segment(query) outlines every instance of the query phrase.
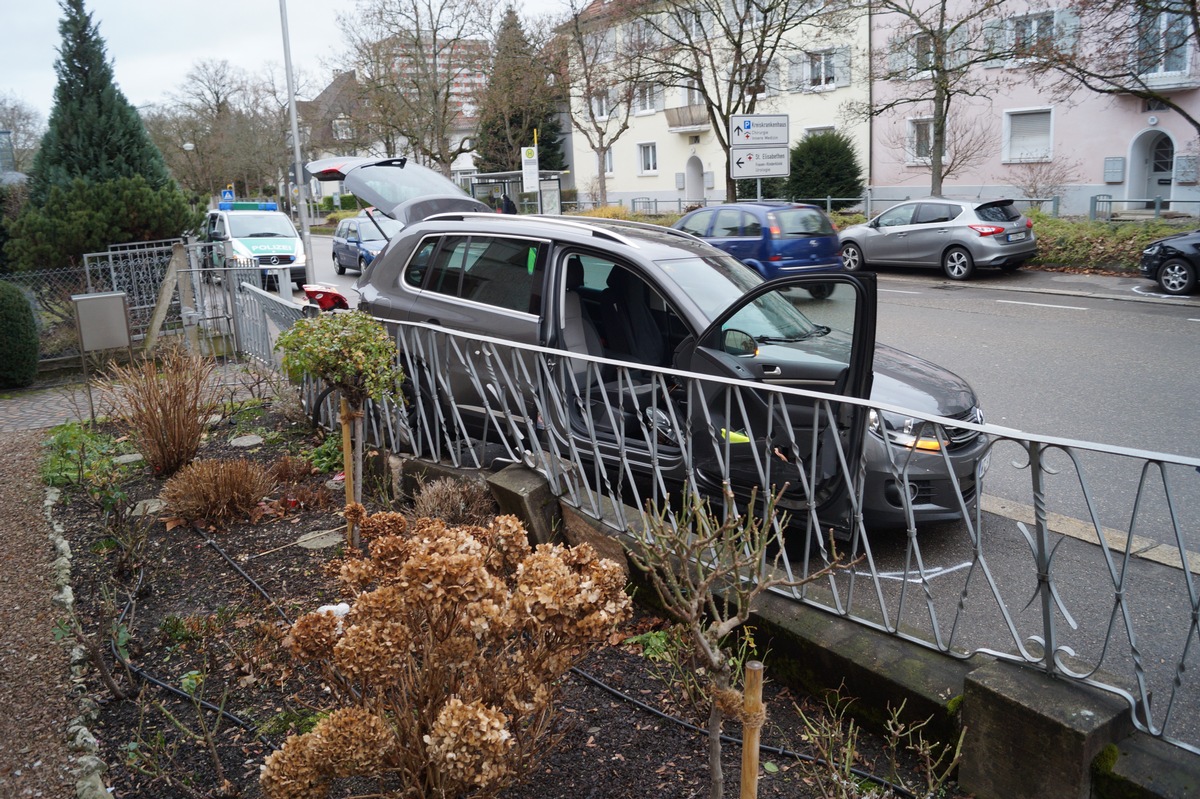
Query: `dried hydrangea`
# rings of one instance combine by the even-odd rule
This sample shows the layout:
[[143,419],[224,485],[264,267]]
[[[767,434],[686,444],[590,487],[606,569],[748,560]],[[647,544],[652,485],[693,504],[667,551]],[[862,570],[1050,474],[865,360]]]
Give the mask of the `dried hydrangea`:
[[336,667],[345,675],[364,687],[384,688],[397,683],[405,673],[409,659],[411,636],[409,628],[402,621],[391,621],[350,626],[334,647],[333,660]]
[[319,762],[314,756],[316,741],[310,734],[289,736],[281,748],[270,754],[266,759],[260,773],[260,782],[264,795],[270,799],[309,799],[325,796],[329,788],[329,779],[323,772]]
[[543,544],[518,567],[516,592],[522,609],[530,618],[551,626],[563,633],[576,635],[589,640],[600,638],[628,616],[631,601],[623,591],[624,575],[617,564],[597,557],[593,549],[585,543],[571,549],[560,546]]
[[430,758],[441,766],[445,775],[462,784],[483,787],[494,785],[513,772],[507,756],[515,743],[507,726],[508,720],[504,713],[477,700],[465,703],[457,696],[450,698],[442,708],[425,738]]
[[342,620],[331,612],[313,612],[300,617],[293,625],[290,636],[285,640],[294,656],[303,661],[315,660],[327,657],[331,654],[341,632]]
[[356,707],[347,707],[336,710],[317,724],[309,735],[314,738],[313,755],[315,761],[322,764],[329,775],[336,778],[375,774],[385,763],[394,743],[392,732],[385,721],[378,716],[362,708]]

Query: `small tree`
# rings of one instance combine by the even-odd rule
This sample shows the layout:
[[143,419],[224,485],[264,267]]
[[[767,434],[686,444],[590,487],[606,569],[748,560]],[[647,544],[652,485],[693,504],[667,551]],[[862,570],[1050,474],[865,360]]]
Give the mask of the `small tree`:
[[[786,186],[786,195],[794,199],[813,200],[827,197],[840,198],[856,198],[862,196],[864,189],[862,171],[852,139],[843,131],[827,131],[805,137],[793,146],[790,153],[791,167]],[[832,209],[839,209],[854,205],[853,200],[832,203]]]
[[[763,503],[761,515],[727,515],[723,521],[717,519],[703,500],[693,495],[673,519],[667,511],[648,513],[648,523],[629,558],[648,576],[663,608],[689,632],[695,655],[692,665],[708,684],[710,702],[708,724],[711,799],[723,797],[723,776],[721,762],[721,735],[725,717],[739,714],[743,696],[732,684],[734,657],[726,645],[726,638],[749,619],[755,597],[776,586],[800,586],[854,564],[842,565],[835,556],[825,567],[798,581],[785,578],[779,562],[782,553],[772,561],[766,551],[777,533],[774,525],[786,526],[786,519],[776,519],[776,495]],[[750,497],[749,508],[756,508],[756,496]],[[726,504],[733,504],[729,493]]]
[[[347,491],[347,504],[361,502],[363,408],[368,398],[378,399],[396,393],[403,375],[398,365],[395,342],[382,325],[367,314],[354,311],[349,313],[327,314],[299,320],[279,337],[276,348],[284,352],[283,365],[290,376],[297,377],[307,374],[320,378],[337,388],[341,395],[341,418],[343,442],[353,442],[353,457],[347,449],[343,452]],[[349,542],[357,551],[361,543],[358,530],[349,519]]]

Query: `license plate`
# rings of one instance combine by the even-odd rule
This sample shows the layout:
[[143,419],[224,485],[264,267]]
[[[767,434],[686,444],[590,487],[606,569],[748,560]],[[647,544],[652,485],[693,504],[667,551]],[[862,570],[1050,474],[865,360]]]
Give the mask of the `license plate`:
[[1018,241],[1026,239],[1027,235],[1027,231],[1019,231],[1007,235],[1007,240],[1011,242],[1012,241]]
[[980,459],[978,466],[978,475],[981,480],[988,470],[990,463],[990,457],[991,453],[990,450]]

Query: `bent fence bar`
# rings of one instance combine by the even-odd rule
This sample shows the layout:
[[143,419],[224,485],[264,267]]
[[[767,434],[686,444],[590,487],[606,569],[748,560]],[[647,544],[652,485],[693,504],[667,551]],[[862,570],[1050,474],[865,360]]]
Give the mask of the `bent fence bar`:
[[[773,522],[783,567],[796,578],[816,571],[837,557],[862,560],[855,568],[781,593],[788,598],[960,659],[981,652],[1101,688],[1126,699],[1138,729],[1200,753],[1200,594],[1195,579],[1200,570],[1200,459],[1021,433],[1012,429],[924,415],[897,407],[788,388],[721,379],[472,336],[428,325],[393,326],[405,377],[402,397],[385,398],[367,411],[368,443],[463,467],[487,469],[518,462],[540,471],[564,502],[618,530],[638,529],[650,508],[669,508],[686,492],[696,492],[732,513],[750,510],[751,488],[782,492],[779,505],[789,514]],[[860,431],[886,449],[889,475],[908,523],[895,530],[872,526],[863,517],[864,467],[842,444],[855,406],[913,419],[913,439],[936,440],[947,467],[961,520],[924,525],[913,523],[914,496],[920,497],[910,448],[872,429]],[[266,292],[250,290],[237,311],[283,327],[299,308]],[[986,453],[969,481],[955,477],[949,461],[952,442],[986,436]],[[851,511],[831,537],[826,510],[842,496]],[[242,338],[257,358],[272,361],[260,333]],[[314,402],[322,387],[309,384],[306,398]]]

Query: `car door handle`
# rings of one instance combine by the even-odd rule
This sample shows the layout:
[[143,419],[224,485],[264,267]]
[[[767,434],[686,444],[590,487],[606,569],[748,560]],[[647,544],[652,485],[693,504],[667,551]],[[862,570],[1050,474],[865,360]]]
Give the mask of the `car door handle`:
[[780,366],[775,365],[764,365],[762,370],[764,375],[769,376],[776,376],[780,375],[782,371]]

